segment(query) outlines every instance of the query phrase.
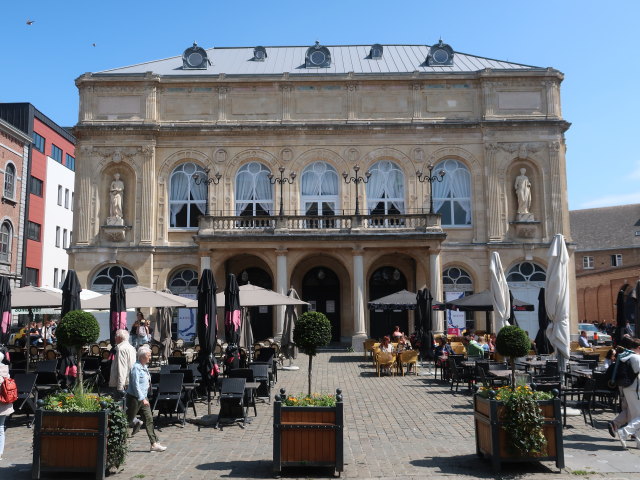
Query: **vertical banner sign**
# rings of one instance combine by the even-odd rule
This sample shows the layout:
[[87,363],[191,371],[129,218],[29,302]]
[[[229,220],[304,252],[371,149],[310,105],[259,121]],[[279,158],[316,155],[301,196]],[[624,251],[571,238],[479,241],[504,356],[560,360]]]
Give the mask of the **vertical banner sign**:
[[[446,309],[447,331],[447,335],[461,335],[462,331],[466,328],[466,313],[461,311]],[[448,302],[463,297],[465,292],[445,292],[445,301]]]

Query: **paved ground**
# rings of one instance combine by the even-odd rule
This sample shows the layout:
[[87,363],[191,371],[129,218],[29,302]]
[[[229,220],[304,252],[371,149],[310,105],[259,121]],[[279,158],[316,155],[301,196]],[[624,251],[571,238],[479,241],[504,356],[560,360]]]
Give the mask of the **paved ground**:
[[[552,479],[640,479],[640,450],[631,447],[627,452],[606,431],[606,420],[612,417],[611,413],[597,414],[595,428],[584,424],[582,417],[571,417],[564,435],[566,469],[559,473],[554,463],[505,464],[502,474],[493,474],[488,461],[476,456],[470,394],[451,394],[448,385],[436,381],[424,368],[419,376],[377,378],[370,362],[364,361],[361,354],[342,352],[323,352],[314,358],[313,391],[331,392],[342,387],[345,400],[345,478],[364,479],[449,479],[455,477],[462,480],[474,478]],[[258,403],[258,416],[244,429],[234,426],[218,430],[188,425],[183,429],[178,426],[163,426],[158,434],[169,449],[162,453],[149,453],[144,429],[131,441],[131,451],[123,470],[111,478],[118,480],[138,478],[155,479],[271,478],[272,440],[272,406]],[[8,428],[4,460],[0,464],[0,479],[30,479],[32,431],[24,426]],[[277,387],[294,394],[306,391],[307,357],[302,354],[295,363],[301,367],[299,371],[280,371]],[[285,471],[283,478],[319,478],[331,476],[331,472],[296,469]],[[206,405],[197,404],[199,414],[206,414]],[[65,475],[51,475],[51,478],[84,478]]]

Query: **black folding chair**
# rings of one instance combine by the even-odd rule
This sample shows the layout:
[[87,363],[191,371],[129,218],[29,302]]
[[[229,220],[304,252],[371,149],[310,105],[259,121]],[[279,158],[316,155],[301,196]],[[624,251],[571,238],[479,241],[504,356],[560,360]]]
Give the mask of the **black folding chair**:
[[95,386],[98,392],[100,391],[100,387],[105,383],[101,368],[102,361],[101,357],[95,356],[90,356],[88,357],[84,357],[82,362],[83,366],[83,372],[85,381]]
[[168,364],[171,365],[177,365],[181,368],[186,368],[187,364],[187,358],[184,356],[170,356],[172,357],[168,357]]
[[587,413],[592,427],[594,426],[591,412],[593,407],[595,392],[595,381],[591,378],[587,378],[585,382],[584,388],[578,389],[563,389],[560,396],[562,401],[564,422],[562,423],[566,428],[567,408],[572,408],[580,410],[583,415],[585,424],[587,423]]
[[24,374],[17,374],[13,377],[16,383],[18,394],[18,398],[13,404],[14,413],[11,415],[18,413],[18,414],[22,413],[26,415],[28,422],[28,427],[31,427],[35,418],[29,421],[30,414],[35,414],[36,406],[38,398],[38,392],[36,388],[36,382],[38,374],[34,373]]
[[60,387],[59,381],[57,375],[55,371],[51,372],[37,372],[36,387],[39,393],[43,393],[39,396],[44,396],[57,391]]
[[[244,378],[247,383],[255,381],[254,376],[253,370],[249,368],[241,368],[237,369],[233,369],[229,371],[229,378]],[[249,389],[245,389],[244,405],[247,410],[252,406],[254,410],[254,416],[257,416],[256,402],[255,399],[255,392]]]
[[265,398],[269,404],[271,401],[271,385],[268,366],[267,364],[257,364],[253,363],[248,367],[253,371],[254,381],[260,383],[256,391],[256,397],[263,400],[264,402]]
[[178,373],[173,373],[169,374],[161,374],[152,410],[158,410],[158,415],[163,414],[173,416],[173,412],[177,414],[179,421],[182,413],[181,425],[185,425],[187,409],[183,401],[183,390],[182,386],[183,380],[183,375]]
[[183,375],[183,384],[184,398],[183,402],[188,409],[191,405],[195,416],[197,416],[195,405],[195,396],[196,384],[193,371],[188,368],[187,369],[171,370],[170,373],[173,374],[179,374]]
[[252,363],[258,364],[259,363],[268,363],[270,366],[269,372],[270,374],[270,379],[273,384],[277,383],[277,352],[276,348],[272,347],[263,347],[256,353],[256,357],[254,358]]
[[160,368],[160,373],[163,374],[167,374],[172,372],[175,371],[181,370],[183,367],[179,364],[168,364],[166,365],[161,365]]
[[246,410],[244,406],[244,399],[246,380],[243,378],[223,378],[221,384],[221,390],[219,398],[220,409],[216,423],[214,428],[218,428],[222,429],[222,421],[228,424],[233,424],[242,419],[242,429],[246,425],[247,419]]
[[52,372],[56,373],[57,364],[57,360],[43,360],[37,362],[35,370],[36,373]]

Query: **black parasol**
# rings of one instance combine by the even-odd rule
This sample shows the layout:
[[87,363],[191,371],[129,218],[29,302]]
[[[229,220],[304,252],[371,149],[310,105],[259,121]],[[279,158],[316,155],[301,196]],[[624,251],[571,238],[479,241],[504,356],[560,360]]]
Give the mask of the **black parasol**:
[[429,359],[433,359],[433,338],[432,323],[433,299],[428,288],[426,288],[418,291],[416,298],[416,311],[417,337],[420,342],[420,349],[422,360]]
[[547,315],[544,297],[545,293],[545,289],[541,287],[538,298],[538,316],[539,330],[536,336],[535,341],[536,349],[538,354],[548,354],[553,353],[554,350],[549,341],[546,335],[546,332],[549,322]]
[[79,280],[75,271],[73,270],[69,270],[62,286],[62,299],[61,318],[63,318],[68,312],[81,309],[80,293],[82,290]]
[[115,340],[115,332],[120,329],[127,329],[126,306],[126,295],[124,285],[121,276],[116,276],[112,285],[110,296],[110,340],[112,347],[116,345]]
[[225,337],[228,344],[233,345],[237,345],[239,342],[239,334],[241,323],[241,309],[239,297],[239,287],[234,273],[227,276],[227,281],[224,292],[225,296],[225,319],[224,323],[225,333]]
[[8,278],[4,276],[0,276],[0,313],[1,317],[0,322],[0,344],[7,345],[10,337],[11,323],[11,291]]
[[197,302],[198,300],[197,321],[197,333],[200,349],[198,356],[198,368],[202,376],[202,381],[206,385],[207,395],[208,412],[210,415],[210,398],[211,386],[218,374],[217,367],[213,355],[216,342],[217,330],[216,303],[216,295],[217,285],[210,269],[204,269],[198,285]]

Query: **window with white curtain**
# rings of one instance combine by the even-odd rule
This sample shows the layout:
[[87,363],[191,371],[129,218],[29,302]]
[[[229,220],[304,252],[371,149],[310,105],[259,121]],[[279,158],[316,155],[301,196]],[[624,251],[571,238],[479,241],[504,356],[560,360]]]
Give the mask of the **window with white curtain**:
[[237,216],[254,216],[271,215],[273,210],[273,189],[268,177],[271,172],[267,167],[257,162],[251,162],[241,167],[236,176],[235,201],[235,210]]
[[16,170],[13,164],[9,163],[5,168],[4,185],[4,197],[10,199],[14,199],[15,181],[15,176]]
[[[367,205],[370,215],[386,215],[405,214],[404,191],[404,175],[401,169],[395,163],[385,160],[375,163],[369,170],[371,175],[366,186]],[[385,220],[385,223],[377,226],[390,226]],[[401,220],[395,224],[402,224]]]
[[442,182],[435,181],[431,184],[432,188],[434,212],[441,215],[441,222],[442,226],[466,226],[471,225],[471,176],[469,170],[462,162],[452,159],[448,159],[438,163],[434,167],[434,171],[438,172],[443,169],[446,172]]
[[198,185],[194,179],[195,172],[202,172],[198,176],[205,179],[206,175],[203,168],[191,162],[187,162],[182,164],[175,168],[170,177],[169,196],[170,222],[170,227],[175,228],[198,228],[198,217],[206,212],[206,201],[207,186],[203,181]]
[[[338,194],[338,174],[334,167],[327,163],[319,161],[309,165],[304,169],[300,179],[301,185],[301,207],[306,216],[331,216],[336,214],[339,199]],[[333,228],[334,220],[328,221],[315,221],[305,226],[309,228]]]
[[8,221],[4,221],[0,228],[0,261],[5,262],[11,262],[11,249],[12,229],[12,225]]

